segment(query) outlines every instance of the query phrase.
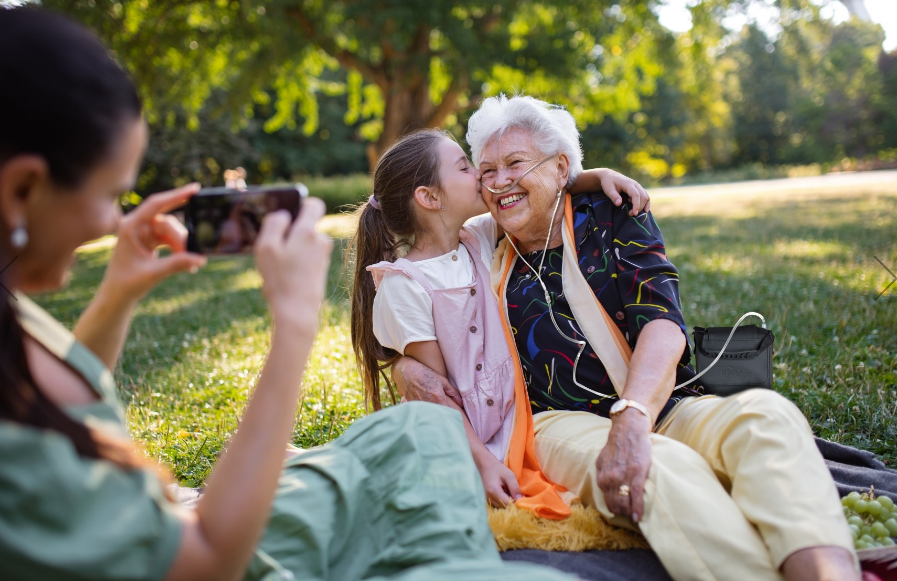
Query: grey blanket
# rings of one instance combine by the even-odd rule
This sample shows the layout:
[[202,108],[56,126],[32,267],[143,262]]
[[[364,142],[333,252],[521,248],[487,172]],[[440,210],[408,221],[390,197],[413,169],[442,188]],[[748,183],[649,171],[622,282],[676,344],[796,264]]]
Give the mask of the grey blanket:
[[823,456],[837,486],[839,493],[842,497],[853,491],[866,492],[874,485],[876,495],[886,495],[897,503],[897,470],[888,469],[884,463],[877,459],[873,453],[816,438],[816,444]]
[[[587,581],[672,581],[652,550],[608,551],[589,551],[577,553],[534,550],[516,550],[502,553],[502,559],[509,561],[523,561],[541,564],[574,574]],[[817,438],[816,443],[832,475],[841,497],[852,491],[866,492],[873,485],[877,494],[890,496],[897,503],[897,471],[889,469],[871,453]],[[175,491],[182,504],[194,505],[201,494],[201,489],[179,488]]]

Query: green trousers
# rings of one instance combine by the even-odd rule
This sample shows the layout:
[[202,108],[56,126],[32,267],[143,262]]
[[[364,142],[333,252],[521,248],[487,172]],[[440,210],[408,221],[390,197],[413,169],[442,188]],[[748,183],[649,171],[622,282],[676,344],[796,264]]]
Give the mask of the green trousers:
[[264,537],[245,579],[269,581],[280,579],[343,581],[385,579],[408,581],[459,581],[483,581],[513,578],[517,581],[571,581],[571,576],[535,565],[502,563],[488,525],[484,492],[466,440],[460,413],[432,404],[411,402],[380,411],[355,423],[339,439],[287,461]]

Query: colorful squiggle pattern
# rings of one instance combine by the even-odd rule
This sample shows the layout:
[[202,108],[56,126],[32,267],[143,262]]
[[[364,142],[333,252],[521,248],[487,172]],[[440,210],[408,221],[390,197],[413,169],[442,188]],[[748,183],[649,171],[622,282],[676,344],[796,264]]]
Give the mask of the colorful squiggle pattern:
[[[657,318],[675,321],[685,333],[686,329],[680,306],[677,270],[667,258],[661,232],[650,213],[630,218],[628,204],[616,208],[602,192],[574,195],[574,230],[581,270],[601,303],[634,349],[640,329]],[[523,367],[533,413],[549,410],[587,411],[607,417],[616,397],[602,399],[578,387],[573,381],[573,365],[579,347],[559,334],[551,321],[543,291],[529,267],[518,259],[512,271],[507,293],[508,313]],[[561,247],[549,250],[540,274],[554,300],[555,319],[566,335],[578,339],[583,337],[564,295],[561,281],[562,251]],[[580,357],[577,375],[578,382],[604,394],[614,394],[614,388],[601,362],[588,344]],[[677,385],[695,375],[690,363],[691,351],[687,345],[677,367]],[[664,411],[668,411],[681,398],[692,394],[691,390],[677,390]],[[524,258],[537,269],[543,252],[537,250]]]

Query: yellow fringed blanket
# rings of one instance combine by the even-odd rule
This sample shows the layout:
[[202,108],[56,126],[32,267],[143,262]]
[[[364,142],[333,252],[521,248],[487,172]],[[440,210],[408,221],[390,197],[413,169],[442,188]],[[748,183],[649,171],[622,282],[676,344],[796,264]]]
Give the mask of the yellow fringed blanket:
[[618,550],[649,548],[647,541],[639,533],[609,524],[596,509],[578,504],[571,507],[571,515],[563,520],[544,519],[536,516],[530,511],[512,505],[504,509],[488,508],[489,524],[495,538],[499,551],[522,549],[538,549],[552,551]]

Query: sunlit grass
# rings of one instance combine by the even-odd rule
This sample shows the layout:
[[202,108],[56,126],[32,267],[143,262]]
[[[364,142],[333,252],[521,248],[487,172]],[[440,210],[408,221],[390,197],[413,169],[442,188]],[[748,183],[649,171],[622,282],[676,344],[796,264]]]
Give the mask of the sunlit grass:
[[862,191],[782,196],[770,192],[699,199],[680,194],[654,197],[654,212],[663,231],[670,256],[681,272],[680,288],[687,325],[731,326],[744,311],[762,312],[776,335],[775,387],[803,410],[819,436],[875,451],[891,464],[897,461],[897,287],[875,299],[891,278],[875,257],[893,268],[897,265],[897,186],[876,192]]
[[[684,314],[688,325],[729,326],[746,310],[760,311],[776,334],[775,387],[803,410],[818,435],[874,451],[893,465],[897,458],[897,286],[875,300],[890,278],[873,257],[897,268],[897,187],[867,191],[782,194],[768,191],[734,195],[695,195],[693,191],[654,195],[652,208],[664,233],[670,257],[680,270]],[[175,276],[153,291],[139,307],[117,373],[131,431],[153,455],[170,465],[183,484],[203,483],[215,458],[233,432],[262,365],[269,342],[269,318],[251,257],[215,259],[199,274]],[[322,323],[305,379],[305,394],[299,403],[293,442],[304,447],[329,441],[366,412],[350,345],[345,283],[341,265],[345,240],[337,243]],[[111,251],[108,243],[82,251],[69,288],[36,299],[70,327],[92,297]],[[352,225],[346,219],[328,217],[327,231],[345,235]]]

